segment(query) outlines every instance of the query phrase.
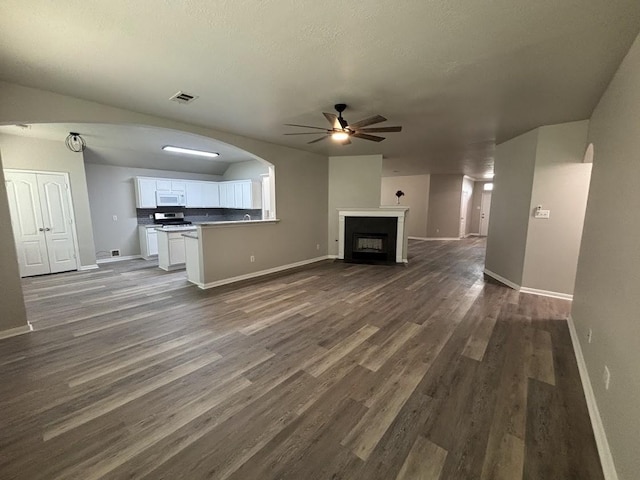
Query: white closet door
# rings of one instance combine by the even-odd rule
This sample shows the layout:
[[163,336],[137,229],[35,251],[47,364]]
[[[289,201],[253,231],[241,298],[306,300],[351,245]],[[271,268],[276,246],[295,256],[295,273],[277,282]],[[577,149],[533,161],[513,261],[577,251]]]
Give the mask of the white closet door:
[[39,193],[37,174],[10,172],[5,172],[6,183],[13,231],[16,245],[20,273],[21,277],[50,273],[50,268]]
[[55,273],[77,269],[71,211],[69,203],[68,187],[65,174],[37,174],[37,178],[48,253],[51,273]]

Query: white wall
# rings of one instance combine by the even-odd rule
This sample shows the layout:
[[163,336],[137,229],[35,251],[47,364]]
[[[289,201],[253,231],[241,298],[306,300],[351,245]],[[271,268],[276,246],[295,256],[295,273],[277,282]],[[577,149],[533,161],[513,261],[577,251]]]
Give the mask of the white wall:
[[[640,330],[640,196],[638,186],[640,175],[640,36],[636,40],[595,110],[590,123],[588,140],[594,144],[595,155],[577,274],[572,313],[604,426],[620,480],[637,480],[640,470]],[[605,364],[611,371],[610,389],[605,391],[602,378]],[[586,341],[589,329],[593,330],[592,343]]]
[[[216,181],[221,181],[221,176],[136,168],[121,167],[91,163],[86,163],[85,168],[95,243],[95,250],[97,259],[109,257],[111,249],[121,249],[121,256],[140,255],[140,250],[134,183],[134,177],[141,176]],[[88,149],[84,154],[87,161],[92,157]],[[118,217],[116,221],[112,220],[114,215]]]
[[[520,286],[533,289],[568,295],[573,293],[577,262],[589,184],[591,164],[583,163],[586,146],[588,120],[541,127],[498,146],[496,152],[494,188],[493,192],[487,244],[486,268]],[[534,219],[534,209],[539,205],[551,211],[549,219]]]
[[520,286],[522,281],[533,179],[535,165],[538,130],[536,129],[496,146],[494,165],[495,175],[487,242],[485,265],[486,269]]
[[410,212],[407,218],[407,232],[409,236],[423,238],[427,236],[427,220],[430,179],[430,175],[416,175],[412,176],[406,176],[384,177],[381,180],[381,205],[397,205],[397,198],[395,194],[399,189],[406,194],[400,198],[400,205],[409,206]]
[[463,213],[461,210],[461,216],[464,215],[465,221],[465,228],[464,232],[462,232],[465,236],[471,233],[471,224],[472,202],[474,187],[474,181],[469,178],[465,177],[463,179],[462,192],[463,196],[466,193],[468,201],[467,202],[466,209]]
[[26,326],[27,322],[25,306],[23,296],[16,251],[12,229],[10,228],[11,222],[9,206],[7,200],[7,194],[5,180],[0,160],[0,227],[0,266],[0,289],[1,295],[0,312],[0,332]]
[[94,246],[91,214],[89,204],[84,161],[82,153],[75,153],[66,148],[64,141],[53,141],[12,135],[0,134],[0,146],[3,168],[64,172],[69,174],[71,192],[74,210],[81,265],[85,266],[94,265],[96,260]]
[[[351,156],[329,157],[328,210],[328,251],[330,255],[338,255],[338,208],[363,207],[376,208],[380,206],[381,197],[382,155],[366,155],[364,156]],[[276,180],[280,181],[278,172]],[[280,207],[278,202],[278,212]]]
[[428,212],[427,237],[434,238],[459,238],[460,228],[461,196],[463,180],[463,175],[455,175],[440,174],[436,175],[430,175],[430,182]]
[[[534,178],[531,197],[522,284],[525,287],[567,294],[573,294],[578,257],[586,207],[592,163],[583,163],[587,137],[588,121],[582,121],[542,127],[539,129]],[[549,219],[535,219],[532,211],[539,205],[552,211]]]
[[223,180],[240,180],[244,179],[261,180],[261,176],[269,173],[267,164],[252,159],[251,161],[231,163],[223,175]]

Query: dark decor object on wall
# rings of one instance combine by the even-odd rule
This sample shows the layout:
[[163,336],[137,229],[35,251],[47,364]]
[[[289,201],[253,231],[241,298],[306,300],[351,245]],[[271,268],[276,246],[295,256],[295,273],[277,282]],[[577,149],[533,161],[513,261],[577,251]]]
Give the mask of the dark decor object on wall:
[[397,204],[400,204],[400,197],[401,197],[405,195],[403,191],[399,190],[395,194],[397,198]]

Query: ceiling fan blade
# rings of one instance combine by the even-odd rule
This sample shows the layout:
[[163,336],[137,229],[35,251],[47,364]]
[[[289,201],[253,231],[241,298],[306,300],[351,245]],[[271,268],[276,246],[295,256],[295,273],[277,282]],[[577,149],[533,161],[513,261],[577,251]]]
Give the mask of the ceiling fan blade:
[[382,141],[386,139],[383,137],[376,136],[363,133],[354,133],[352,136],[354,137],[377,142],[381,142]]
[[318,135],[321,133],[319,132],[305,132],[303,133],[286,133],[282,135]]
[[318,142],[319,142],[329,137],[326,135],[314,140],[313,140],[307,143],[309,144],[312,144]]
[[349,126],[350,129],[358,129],[362,127],[374,124],[383,122],[387,120],[386,118],[381,116],[382,115],[376,115],[371,117],[370,117],[350,125]]
[[356,131],[360,132],[398,132],[402,131],[402,127],[400,126],[395,126],[391,127],[381,127],[365,128],[361,128]]
[[283,124],[286,126],[298,127],[315,129],[322,130],[328,130],[325,128],[312,126],[295,124]]
[[328,120],[332,127],[333,128],[342,128],[337,116],[335,114],[323,112],[323,114],[327,120]]

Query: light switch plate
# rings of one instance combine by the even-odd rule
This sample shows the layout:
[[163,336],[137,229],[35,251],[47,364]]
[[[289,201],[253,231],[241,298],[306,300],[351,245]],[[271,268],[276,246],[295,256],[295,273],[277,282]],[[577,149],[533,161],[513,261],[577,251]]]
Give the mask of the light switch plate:
[[535,213],[535,218],[545,219],[549,219],[550,217],[550,210],[536,210]]

